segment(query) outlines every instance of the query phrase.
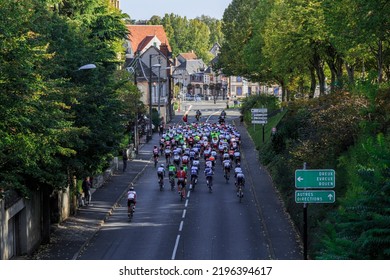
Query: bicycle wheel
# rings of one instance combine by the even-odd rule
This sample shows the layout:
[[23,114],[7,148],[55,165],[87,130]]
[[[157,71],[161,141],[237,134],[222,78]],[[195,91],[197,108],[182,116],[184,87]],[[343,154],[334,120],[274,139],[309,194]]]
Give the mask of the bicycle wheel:
[[131,223],[132,217],[133,219],[134,209],[134,205],[132,202],[128,208],[128,218]]
[[243,194],[242,186],[240,186],[238,192],[239,202],[241,203],[242,202]]
[[170,179],[171,191],[175,190],[174,189],[175,182],[173,178]]
[[159,183],[160,191],[164,190],[163,189],[163,180],[164,179],[160,178]]

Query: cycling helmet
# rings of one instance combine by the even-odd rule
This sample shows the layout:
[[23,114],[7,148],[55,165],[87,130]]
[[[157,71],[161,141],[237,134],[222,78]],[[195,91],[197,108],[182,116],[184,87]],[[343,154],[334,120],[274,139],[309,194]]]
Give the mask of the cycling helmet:
[[159,165],[162,167],[164,167],[164,164]]
[[130,191],[134,191],[134,187],[130,187],[129,189]]

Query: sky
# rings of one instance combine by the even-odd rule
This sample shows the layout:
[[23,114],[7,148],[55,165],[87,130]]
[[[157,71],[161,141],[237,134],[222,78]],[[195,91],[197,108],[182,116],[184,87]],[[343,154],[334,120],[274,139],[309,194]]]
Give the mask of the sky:
[[125,13],[129,15],[132,20],[149,20],[153,15],[157,15],[163,17],[166,13],[178,15],[182,17],[186,16],[188,20],[204,15],[218,19],[222,19],[224,11],[233,0],[120,0],[120,9]]

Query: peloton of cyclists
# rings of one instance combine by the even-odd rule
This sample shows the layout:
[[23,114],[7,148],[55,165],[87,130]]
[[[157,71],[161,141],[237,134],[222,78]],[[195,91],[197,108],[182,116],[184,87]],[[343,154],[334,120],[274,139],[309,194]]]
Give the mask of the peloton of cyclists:
[[[169,173],[171,178],[173,173],[176,173],[177,185],[182,188],[186,186],[187,168],[192,180],[196,180],[199,173],[200,161],[200,157],[205,163],[205,172],[206,178],[212,184],[216,159],[219,153],[220,160],[224,174],[230,174],[233,168],[233,162],[236,162],[236,167],[240,167],[241,155],[239,151],[240,141],[240,134],[233,125],[226,123],[221,124],[215,123],[187,123],[167,126],[160,140],[160,150],[162,147],[166,158]],[[175,155],[176,171],[174,169],[173,155]],[[226,112],[222,111],[221,116],[226,117]],[[179,177],[182,170],[186,176]],[[237,174],[235,171],[235,180],[237,184]],[[177,158],[181,159],[178,162]]]

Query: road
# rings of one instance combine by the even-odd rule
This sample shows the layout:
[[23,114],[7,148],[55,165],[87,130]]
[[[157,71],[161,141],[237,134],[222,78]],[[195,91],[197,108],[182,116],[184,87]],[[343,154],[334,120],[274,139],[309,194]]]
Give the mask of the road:
[[[123,207],[119,207],[79,255],[77,259],[90,260],[120,260],[124,259],[147,260],[236,260],[277,259],[301,259],[297,241],[293,239],[289,240],[283,239],[288,245],[279,248],[270,234],[280,232],[280,228],[270,229],[264,218],[264,211],[259,205],[259,200],[253,190],[256,183],[255,177],[248,179],[251,176],[246,154],[251,151],[249,145],[246,150],[242,150],[244,171],[248,182],[242,202],[237,198],[232,178],[227,184],[223,177],[221,163],[217,163],[214,179],[214,186],[212,194],[208,191],[202,171],[195,191],[188,191],[185,200],[181,201],[177,191],[171,191],[168,185],[168,177],[165,178],[165,189],[161,192],[158,187],[156,171],[151,160],[135,186],[138,197],[138,201],[133,221],[129,222],[126,215],[126,201],[124,197],[120,202]],[[203,113],[203,119],[212,122],[216,122],[222,104],[214,104],[211,109],[209,104],[200,104],[196,102],[185,104],[185,109],[189,111],[189,121],[194,121],[194,112],[199,108]],[[237,121],[240,114],[236,111],[229,111],[227,121]],[[281,219],[286,219],[283,209],[272,209],[272,214],[281,215]],[[146,161],[150,160],[152,154],[151,150],[139,156]],[[288,236],[296,236],[292,229]],[[177,115],[176,120],[181,118]]]

